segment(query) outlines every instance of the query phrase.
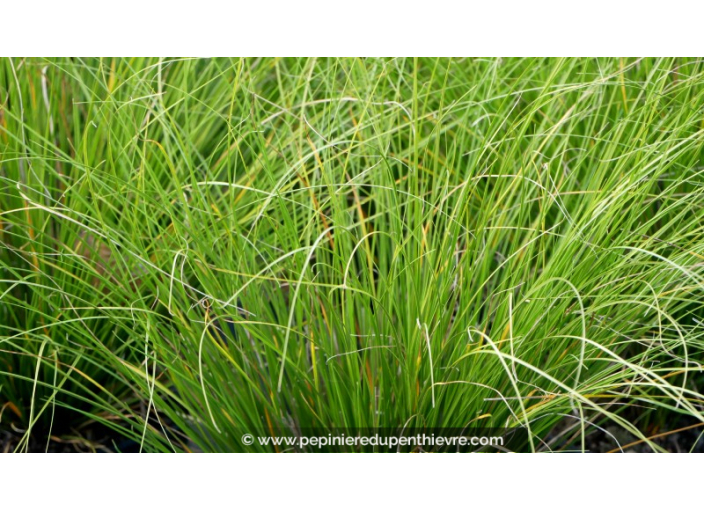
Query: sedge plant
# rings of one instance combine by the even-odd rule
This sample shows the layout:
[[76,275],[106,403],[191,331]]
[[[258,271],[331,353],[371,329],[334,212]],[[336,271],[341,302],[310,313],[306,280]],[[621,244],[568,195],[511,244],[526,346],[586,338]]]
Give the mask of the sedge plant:
[[665,449],[657,439],[679,429],[702,431],[702,348],[704,344],[704,68],[699,60],[677,59],[2,59],[0,70],[0,425],[12,450],[45,449],[67,441],[87,449],[162,451],[283,451],[282,446],[242,443],[241,435],[294,436],[308,430],[489,428],[522,430],[518,451],[586,451],[594,434],[606,434],[618,451],[636,443],[657,452]]

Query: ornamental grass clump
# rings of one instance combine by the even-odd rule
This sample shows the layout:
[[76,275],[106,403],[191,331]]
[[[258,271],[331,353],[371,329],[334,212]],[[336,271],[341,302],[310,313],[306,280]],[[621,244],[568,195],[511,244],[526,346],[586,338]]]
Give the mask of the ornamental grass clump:
[[512,450],[559,451],[643,448],[660,451],[672,446],[701,449],[704,325],[704,68],[699,60],[676,59],[3,59],[0,66],[0,432],[10,450],[277,451],[301,448],[242,443],[242,434],[276,437],[347,430],[511,429],[522,433]]

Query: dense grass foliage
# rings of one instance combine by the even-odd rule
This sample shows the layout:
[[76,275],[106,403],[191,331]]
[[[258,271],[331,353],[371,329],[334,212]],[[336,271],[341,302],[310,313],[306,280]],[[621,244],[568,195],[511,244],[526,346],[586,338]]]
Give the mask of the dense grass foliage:
[[659,450],[650,437],[702,423],[702,359],[704,343],[704,65],[695,60],[551,59],[256,59],[252,60],[114,59],[3,59],[0,63],[0,438],[17,451],[73,445],[80,449],[124,449],[130,444],[147,451],[242,451],[241,433],[289,435],[306,428],[407,427],[520,427],[528,430],[525,451],[584,449],[591,432],[634,439]]

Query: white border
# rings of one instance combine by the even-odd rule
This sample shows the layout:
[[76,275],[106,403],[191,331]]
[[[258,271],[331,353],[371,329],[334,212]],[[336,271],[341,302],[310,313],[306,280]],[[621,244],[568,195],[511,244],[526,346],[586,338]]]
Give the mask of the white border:
[[76,508],[149,508],[179,509],[242,508],[424,508],[428,509],[467,508],[586,508],[682,508],[685,504],[701,502],[697,491],[700,474],[696,457],[690,455],[600,455],[437,454],[401,456],[392,454],[376,456],[333,454],[309,455],[186,454],[178,455],[83,455],[57,454],[40,456],[30,455],[0,455],[0,474],[3,490],[3,508],[71,507]]
[[434,54],[533,55],[538,54],[556,56],[580,55],[647,54],[656,56],[690,53],[701,54],[704,46],[700,27],[704,6],[701,2],[673,0],[666,2],[636,1],[525,1],[521,2],[438,0],[427,2],[352,1],[346,2],[322,1],[284,2],[242,1],[156,2],[148,0],[111,2],[65,1],[42,2],[29,0],[24,2],[3,2],[0,41],[3,53],[31,55],[65,54],[122,55],[165,54],[185,56],[272,54],[355,54],[368,55],[380,53],[422,55]]

